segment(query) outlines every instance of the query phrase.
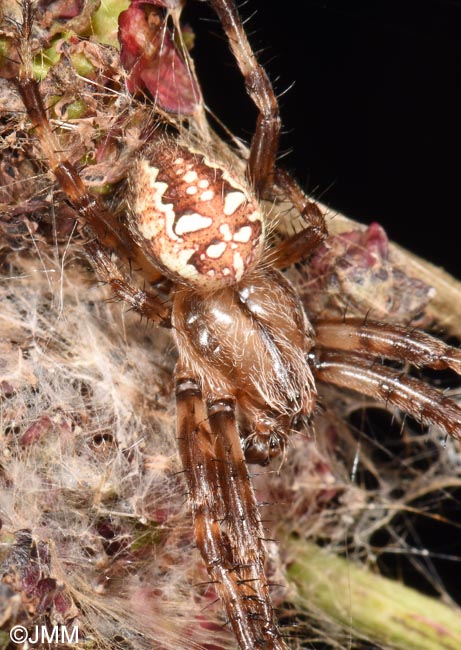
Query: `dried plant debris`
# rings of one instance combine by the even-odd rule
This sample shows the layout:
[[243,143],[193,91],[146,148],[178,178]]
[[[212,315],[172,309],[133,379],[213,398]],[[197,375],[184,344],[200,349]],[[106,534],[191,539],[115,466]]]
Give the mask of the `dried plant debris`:
[[[64,268],[46,257],[44,246],[37,258],[24,254],[8,257],[1,283],[0,347],[2,440],[1,519],[4,630],[16,625],[77,625],[83,642],[107,648],[231,648],[235,646],[194,544],[184,481],[177,456],[171,378],[176,355],[167,335],[148,326],[139,326],[139,319],[111,301],[107,288],[95,285],[91,273],[81,259],[67,257]],[[260,468],[254,477],[267,535],[279,543],[269,543],[269,575],[277,586],[273,594],[293,647],[313,647],[339,647],[346,642],[341,624],[316,611],[316,621],[301,611],[296,592],[287,582],[286,570],[297,558],[288,542],[290,535],[315,540],[332,551],[381,568],[386,574],[400,577],[447,602],[458,596],[455,585],[442,573],[451,553],[456,564],[461,479],[456,444],[449,440],[445,448],[428,440],[417,425],[403,422],[394,414],[334,391],[325,392],[322,403],[327,410],[316,423],[316,439],[309,441],[300,435],[292,440],[280,473]],[[357,640],[355,647],[393,648],[385,643],[368,646]]]
[[[170,333],[142,321],[113,298],[110,287],[98,284],[83,252],[89,236],[46,166],[12,81],[19,71],[15,22],[21,23],[21,6],[5,1],[0,32],[0,419],[1,423],[0,506],[1,530],[0,645],[12,649],[8,634],[12,626],[78,626],[79,646],[97,648],[231,650],[235,640],[218,601],[218,594],[195,547],[186,483],[176,450],[173,373],[177,357]],[[305,587],[299,568],[309,551],[313,569],[324,566],[309,545],[311,541],[350,562],[336,565],[337,577],[355,579],[351,564],[361,563],[376,575],[375,590],[381,589],[378,571],[395,579],[395,594],[401,580],[450,608],[461,599],[458,575],[461,486],[458,443],[433,426],[426,429],[394,407],[327,386],[322,388],[310,435],[293,434],[281,463],[251,471],[267,540],[266,572],[286,643],[291,648],[382,650],[419,646],[411,628],[401,642],[349,615],[354,605],[345,593],[340,603],[344,617],[327,604],[304,599]],[[217,139],[207,126],[203,101],[187,51],[194,40],[190,27],[178,29],[179,2],[38,2],[32,35],[34,71],[67,159],[78,166],[82,180],[117,218],[124,219],[127,171],[153,121],[153,100],[164,120],[180,129],[187,122],[193,138],[203,140],[216,157],[242,170],[249,152],[235,140],[231,147]],[[348,315],[440,330],[461,338],[460,284],[389,242],[381,225],[363,226],[321,207],[331,234],[309,259],[288,272],[312,317]],[[274,186],[267,213],[271,241],[292,232],[301,216],[280,187]],[[411,371],[458,399],[459,381],[452,372]],[[439,634],[448,650],[460,646],[459,629],[449,621]]]
[[[64,271],[42,256],[42,261],[10,257],[7,269],[10,281],[1,283],[0,341],[2,444],[1,504],[2,574],[12,604],[4,626],[67,623],[78,625],[82,642],[100,647],[232,648],[232,637],[206,608],[216,597],[212,585],[191,586],[208,582],[194,545],[182,476],[177,458],[170,390],[174,355],[167,337],[151,328],[139,327],[138,319],[122,313],[120,306],[107,303],[108,291],[93,284],[91,276],[78,260],[69,260]],[[214,645],[206,645],[211,635]]]

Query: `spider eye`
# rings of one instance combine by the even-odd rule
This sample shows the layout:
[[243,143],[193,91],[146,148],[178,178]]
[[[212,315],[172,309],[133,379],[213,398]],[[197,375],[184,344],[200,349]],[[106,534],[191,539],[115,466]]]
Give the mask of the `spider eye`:
[[177,281],[182,281],[201,288],[210,289],[231,285],[240,281],[246,272],[258,263],[263,247],[263,221],[259,205],[248,189],[234,179],[228,170],[209,160],[205,155],[194,152],[169,140],[159,140],[154,143],[146,155],[140,158],[131,177],[131,207],[130,228],[138,242],[165,274]]

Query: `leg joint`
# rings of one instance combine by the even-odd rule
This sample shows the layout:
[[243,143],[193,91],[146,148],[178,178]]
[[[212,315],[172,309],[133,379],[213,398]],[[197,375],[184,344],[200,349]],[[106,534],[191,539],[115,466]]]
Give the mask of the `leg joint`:
[[201,397],[202,393],[201,389],[197,381],[188,377],[177,379],[175,393],[178,398],[185,398],[193,396],[197,397]]

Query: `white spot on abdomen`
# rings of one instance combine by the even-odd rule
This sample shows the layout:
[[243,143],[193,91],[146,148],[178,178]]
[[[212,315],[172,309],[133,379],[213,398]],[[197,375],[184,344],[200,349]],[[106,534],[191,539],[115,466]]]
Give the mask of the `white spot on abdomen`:
[[206,250],[206,254],[209,258],[216,259],[217,259],[222,256],[227,246],[226,242],[221,242],[217,244],[212,244],[208,246]]
[[200,200],[203,201],[203,202],[212,200],[214,196],[214,192],[211,190],[205,190],[200,196]]
[[188,183],[192,183],[197,180],[198,176],[197,177],[197,172],[193,170],[190,170],[185,173],[183,177],[184,182]]
[[224,241],[229,242],[227,241],[231,241],[232,237],[232,235],[228,224],[227,223],[225,224],[221,224],[219,228],[220,233],[223,235]]
[[228,192],[224,199],[224,206],[223,211],[226,216],[230,216],[246,201],[246,197],[243,193],[239,191],[233,192]]
[[261,221],[262,221],[262,217],[260,212],[261,211],[257,210],[248,215],[248,220],[252,222]]
[[209,227],[212,223],[211,217],[205,217],[197,213],[192,213],[180,217],[176,224],[175,229],[176,234],[180,236],[189,233],[204,229]]
[[235,276],[236,280],[238,281],[242,278],[244,270],[244,266],[242,257],[240,253],[239,252],[235,252],[233,256],[233,264]]
[[252,233],[252,228],[249,226],[246,226],[242,227],[234,234],[233,239],[235,242],[246,243],[249,241]]

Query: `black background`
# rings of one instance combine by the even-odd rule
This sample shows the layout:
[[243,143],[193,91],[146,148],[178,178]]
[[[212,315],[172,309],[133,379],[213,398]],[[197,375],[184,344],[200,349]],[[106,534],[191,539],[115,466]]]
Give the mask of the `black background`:
[[[445,1],[419,2],[394,1],[362,2],[250,0],[239,6],[242,16],[249,19],[246,29],[279,94],[284,130],[280,151],[287,153],[282,164],[292,171],[303,187],[334,208],[364,223],[376,220],[384,226],[392,239],[461,277],[461,264],[459,227],[461,213],[459,191],[460,161],[461,3]],[[251,138],[255,113],[243,90],[242,82],[216,20],[205,4],[192,3],[187,14],[197,35],[194,53],[208,104],[231,129],[245,139]]]

